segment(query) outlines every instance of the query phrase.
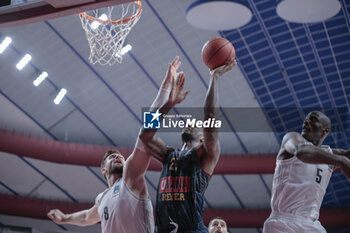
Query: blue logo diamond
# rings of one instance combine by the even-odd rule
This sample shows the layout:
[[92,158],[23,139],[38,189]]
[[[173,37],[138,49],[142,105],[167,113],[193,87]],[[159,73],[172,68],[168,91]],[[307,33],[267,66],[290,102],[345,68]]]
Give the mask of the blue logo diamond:
[[149,112],[144,112],[143,117],[143,125],[145,129],[159,129],[161,125],[160,120],[161,112],[160,114],[158,109],[156,112],[152,112],[148,111]]

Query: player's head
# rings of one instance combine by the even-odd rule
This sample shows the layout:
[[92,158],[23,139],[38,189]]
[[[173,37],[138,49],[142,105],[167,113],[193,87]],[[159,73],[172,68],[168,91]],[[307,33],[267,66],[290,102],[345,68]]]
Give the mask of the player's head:
[[123,168],[125,161],[124,157],[123,157],[119,151],[115,150],[110,150],[106,152],[101,162],[101,169],[103,176],[104,174],[105,180],[111,174],[122,174],[123,172]]
[[331,127],[331,122],[329,118],[326,115],[319,111],[311,111],[306,117],[303,124],[302,129],[302,134],[307,140],[312,141],[321,141],[321,142],[325,139],[329,132]]
[[209,233],[228,233],[227,228],[227,227],[226,223],[224,219],[220,217],[214,217],[209,223],[208,227]]
[[182,144],[189,144],[194,145],[200,143],[202,143],[204,139],[203,136],[203,130],[199,128],[195,127],[188,127],[184,128],[181,135],[182,139]]

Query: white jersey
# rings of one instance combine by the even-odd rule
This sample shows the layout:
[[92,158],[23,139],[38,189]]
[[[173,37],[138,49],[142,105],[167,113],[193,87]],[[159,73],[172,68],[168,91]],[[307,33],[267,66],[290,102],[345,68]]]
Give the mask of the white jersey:
[[140,199],[134,195],[125,182],[123,177],[115,182],[115,184],[103,192],[101,197],[98,201],[98,211],[101,221],[102,233],[154,233],[153,207],[150,199]]
[[[317,220],[319,216],[319,211],[330,179],[333,171],[333,166],[325,164],[314,164],[304,163],[295,156],[285,160],[277,160],[273,181],[272,195],[271,204],[272,212],[279,213],[284,213],[302,217],[308,219]],[[330,153],[332,153],[331,147],[322,145],[322,149]],[[312,144],[306,141],[305,144]]]

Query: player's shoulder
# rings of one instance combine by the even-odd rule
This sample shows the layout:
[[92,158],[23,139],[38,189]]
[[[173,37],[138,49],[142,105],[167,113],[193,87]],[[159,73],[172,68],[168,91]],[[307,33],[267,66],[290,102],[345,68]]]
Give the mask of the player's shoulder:
[[205,145],[203,142],[198,145],[190,149],[192,151],[198,155],[200,156],[206,153]]
[[292,131],[293,132],[289,132],[284,135],[284,137],[290,137],[288,138],[293,137],[302,137],[300,133]]
[[175,148],[170,146],[166,146],[166,149],[167,153],[170,153],[175,151]]
[[289,132],[285,134],[282,140],[281,146],[279,151],[277,155],[277,159],[280,160],[286,160],[292,158],[294,155],[294,151],[296,148],[296,146],[302,142],[303,138],[300,133],[296,132]]
[[165,158],[166,158],[171,154],[177,151],[176,150],[176,149],[172,147],[168,146],[166,148]]
[[330,153],[335,154],[334,151],[335,149],[332,148],[328,145],[321,145],[321,148],[326,151]]
[[306,142],[305,138],[299,133],[297,132],[288,132],[283,138],[281,145],[281,149],[287,149],[287,148],[291,149],[295,149],[300,145],[304,145]]
[[99,204],[104,193],[105,192],[102,192],[98,194],[95,199],[95,205],[98,206],[98,204]]
[[167,163],[170,158],[170,156],[174,156],[173,153],[176,152],[176,149],[172,147],[168,146],[166,146],[166,151],[164,155],[164,157],[163,164]]
[[289,132],[285,134],[283,138],[282,143],[287,141],[290,140],[295,140],[299,141],[301,140],[305,141],[304,140],[301,134],[297,132]]

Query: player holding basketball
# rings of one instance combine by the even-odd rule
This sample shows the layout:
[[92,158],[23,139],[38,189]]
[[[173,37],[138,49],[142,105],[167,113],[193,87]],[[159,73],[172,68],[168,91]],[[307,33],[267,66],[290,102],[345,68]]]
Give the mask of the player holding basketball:
[[280,150],[277,156],[275,172],[273,182],[271,206],[272,212],[270,216],[264,223],[264,233],[327,233],[318,220],[320,207],[334,167],[340,167],[349,179],[350,177],[350,151],[336,149],[332,149],[328,146],[322,144],[330,130],[331,123],[328,117],[319,111],[313,111],[308,114],[304,121],[301,134],[294,132],[287,133],[283,138]]
[[227,229],[227,225],[224,219],[220,217],[214,217],[209,223],[208,227],[209,233],[228,233]]
[[[203,133],[200,128],[186,128],[182,133],[182,139],[183,149],[178,151],[168,147],[160,138],[155,136],[157,129],[147,129],[143,128],[140,137],[149,153],[162,163],[163,167],[158,187],[156,209],[156,217],[157,233],[209,232],[204,225],[202,217],[203,213],[203,196],[208,184],[210,178],[218,161],[220,152],[220,147],[218,139],[218,130],[215,128],[205,128]],[[231,69],[237,63],[233,60],[227,64],[211,71],[211,78],[204,105],[204,120],[211,118],[218,118],[218,110],[219,106],[218,95],[218,80],[221,75]],[[189,91],[183,91],[186,78],[183,72],[177,73],[178,67],[172,67],[169,69],[174,78],[173,85],[168,101],[163,107],[157,110],[162,114],[166,114],[171,108],[180,103],[185,99]]]
[[[82,226],[92,225],[101,221],[102,233],[154,233],[153,209],[144,176],[150,162],[150,156],[146,153],[140,140],[137,140],[134,150],[127,160],[117,151],[108,151],[104,156],[101,165],[101,171],[107,181],[109,187],[103,192],[98,195],[92,208],[71,214],[64,214],[59,210],[55,209],[50,211],[48,215],[55,223],[62,224],[70,224]],[[162,105],[168,100],[171,87],[172,74],[168,71],[163,81],[157,96],[151,108],[157,108]],[[178,67],[180,64],[177,56],[168,67]]]

